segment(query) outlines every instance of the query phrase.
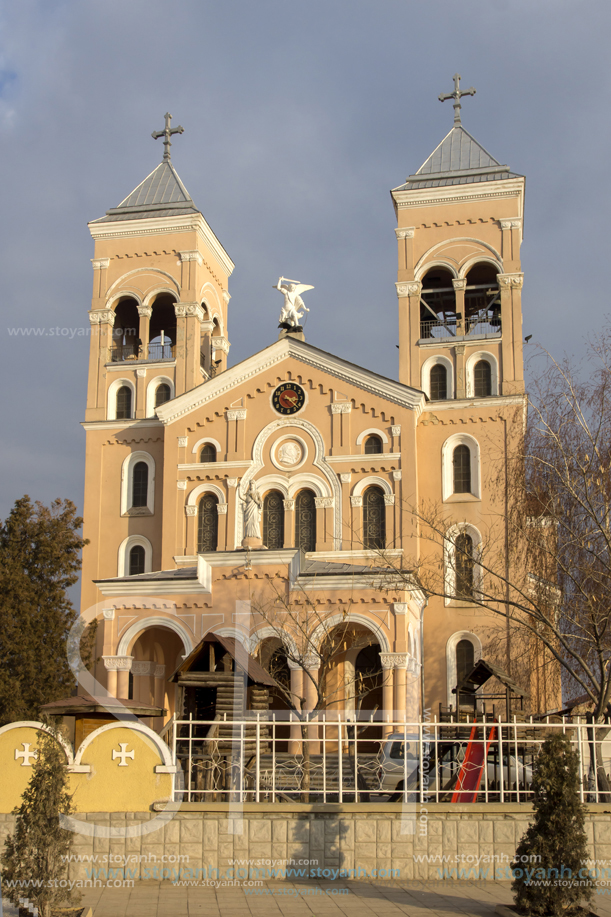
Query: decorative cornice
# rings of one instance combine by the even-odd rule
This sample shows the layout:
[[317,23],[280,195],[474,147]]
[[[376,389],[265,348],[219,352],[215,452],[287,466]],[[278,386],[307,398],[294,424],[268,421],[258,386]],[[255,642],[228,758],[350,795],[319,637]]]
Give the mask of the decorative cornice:
[[395,233],[398,240],[402,239],[413,238],[415,233],[415,227],[411,227],[407,228],[396,228]]
[[391,432],[393,437],[399,437],[401,434],[401,425],[394,425],[392,426],[391,427]]
[[213,352],[220,351],[226,354],[228,354],[231,345],[227,338],[220,336],[212,338],[211,343]]
[[156,667],[156,663],[151,661],[140,661],[134,660],[132,664],[131,671],[134,676],[148,676],[153,675]]
[[92,266],[94,271],[99,270],[108,269],[110,262],[110,258],[101,258],[97,259],[91,259]]
[[91,325],[95,325],[107,323],[114,327],[115,319],[115,313],[111,310],[103,309],[105,310],[93,310],[89,312],[89,318]]
[[197,262],[200,267],[203,263],[203,258],[199,251],[195,250],[189,251],[180,251],[179,255],[182,262],[188,262],[193,261]]
[[247,415],[247,409],[243,408],[241,409],[232,409],[226,410],[226,418],[228,422],[234,421],[245,420]]
[[239,478],[227,478],[226,481],[228,487],[233,488],[237,487],[238,482]]
[[194,316],[201,322],[204,320],[204,309],[197,303],[175,303],[174,308],[176,317],[189,317]]
[[283,502],[285,511],[294,511],[295,507],[295,500],[293,499],[285,499]]
[[351,495],[350,500],[352,508],[353,507],[362,507],[363,503],[363,498],[364,497],[360,496]]
[[137,304],[137,309],[139,316],[144,317],[148,317],[149,320],[152,315],[152,306],[146,305]]
[[105,608],[107,609],[103,609],[103,616],[105,620],[114,620],[115,614],[115,609],[113,608]]
[[333,497],[315,497],[315,504],[316,508],[332,508],[334,504],[334,500]]
[[186,516],[195,516],[197,513],[198,507],[195,505],[186,505],[185,508],[185,512]]
[[178,446],[179,448],[183,448],[188,446],[188,437],[184,436],[180,436],[178,437],[177,438],[178,442]]
[[513,218],[511,219],[502,219],[498,221],[502,230],[521,229],[522,225],[522,220]]
[[392,607],[395,615],[406,615],[408,612],[408,607],[407,603],[393,603]]
[[177,489],[182,490],[186,490],[187,486],[187,481],[177,481]]
[[154,671],[154,678],[165,678],[166,667],[164,664],[156,664]]
[[350,484],[352,478],[352,474],[350,473],[340,473],[339,476],[341,483],[346,484]]
[[341,403],[338,402],[331,404],[331,410],[333,414],[349,414],[352,410],[352,406],[351,402],[345,402]]
[[226,503],[218,503],[217,506],[217,511],[218,515],[223,515],[227,514],[228,504]]
[[392,472],[392,476],[394,481],[401,481],[402,477],[402,473],[401,470],[397,470]]
[[168,234],[197,232],[200,238],[204,240],[211,252],[229,276],[232,272],[235,266],[220,242],[201,213],[192,214],[170,217],[157,216],[143,219],[99,223],[95,221],[88,224],[93,239],[97,241]]
[[521,272],[514,272],[516,273],[497,274],[497,280],[499,285],[505,287],[522,288],[524,274]]
[[214,328],[214,320],[202,320],[201,323],[201,329],[202,333],[211,335]]
[[393,494],[384,494],[384,501],[385,505],[394,505],[395,501],[395,495]]
[[452,282],[455,291],[465,291],[467,286],[467,279],[453,279]]
[[420,295],[422,290],[422,284],[419,282],[399,282],[395,284],[398,298],[415,295]]
[[133,656],[102,656],[105,668],[108,671],[130,671],[132,666]]
[[143,378],[146,377],[147,372],[147,368],[137,368],[136,373],[137,377]]
[[227,290],[223,290],[222,293],[222,297],[225,303],[228,304],[231,298],[231,296]]
[[407,669],[410,661],[410,654],[406,653],[380,653],[380,659],[383,668],[388,669],[392,668],[403,669]]

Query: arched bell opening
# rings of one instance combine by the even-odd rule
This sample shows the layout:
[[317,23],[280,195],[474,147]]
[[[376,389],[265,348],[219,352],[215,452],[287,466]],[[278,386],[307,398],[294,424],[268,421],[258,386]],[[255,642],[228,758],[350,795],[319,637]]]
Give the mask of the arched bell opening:
[[456,305],[456,296],[453,284],[454,277],[449,270],[439,267],[433,267],[423,276],[420,306],[421,338],[438,338],[456,334],[457,319],[463,316],[457,316]]
[[175,310],[175,299],[169,294],[163,293],[156,297],[152,305],[152,312],[150,320],[150,329],[149,358],[154,360],[171,359],[175,356],[176,330],[177,326]]
[[465,291],[465,334],[484,334],[501,331],[501,306],[499,285],[497,280],[498,268],[488,263],[478,263],[469,269],[467,276],[467,283]]
[[139,323],[140,319],[136,301],[130,297],[120,300],[115,309],[115,320],[112,333],[111,362],[119,362],[129,359],[138,359],[140,351]]

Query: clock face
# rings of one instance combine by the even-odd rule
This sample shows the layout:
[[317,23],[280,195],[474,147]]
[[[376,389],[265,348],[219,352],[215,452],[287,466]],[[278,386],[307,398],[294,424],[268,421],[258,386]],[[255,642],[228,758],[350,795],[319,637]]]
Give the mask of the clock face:
[[277,387],[273,394],[272,401],[274,407],[277,412],[284,415],[292,415],[299,411],[305,403],[305,393],[302,387],[297,384],[290,382],[286,382]]

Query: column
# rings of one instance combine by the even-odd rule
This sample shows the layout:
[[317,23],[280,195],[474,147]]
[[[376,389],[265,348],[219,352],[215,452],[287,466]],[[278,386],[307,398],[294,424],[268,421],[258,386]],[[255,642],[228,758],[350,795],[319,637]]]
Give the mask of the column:
[[284,522],[284,548],[291,548],[295,546],[295,499],[284,499],[284,506],[285,513]]
[[[290,689],[293,696],[293,702],[298,710],[300,706],[298,698],[303,697],[303,673],[301,667],[296,663],[289,659],[288,662],[290,673]],[[290,735],[288,748],[289,754],[301,754],[301,727],[299,723],[295,723],[290,726]]]
[[90,372],[88,390],[90,397],[88,408],[97,409],[96,419],[106,419],[107,399],[106,373],[105,364],[111,361],[112,338],[115,316],[113,310],[90,311],[89,316],[91,327],[90,358]]
[[333,512],[333,497],[315,497],[316,515],[316,551],[333,550],[332,516]]
[[406,713],[406,676],[407,654],[394,654],[395,658],[394,667],[394,701],[397,719],[400,723],[404,721]]
[[129,694],[129,671],[130,673],[133,657],[131,656],[103,656],[104,665],[107,671],[107,687],[109,694],[123,699],[127,699]]
[[227,460],[244,459],[245,423],[247,412],[248,411],[244,408],[226,410],[227,432]]
[[459,344],[454,347],[456,364],[455,362],[456,380],[456,399],[463,399],[467,398],[465,364],[465,350],[466,348],[464,344]]
[[341,473],[339,476],[341,484],[341,512],[340,516],[341,532],[341,550],[350,550],[352,537],[351,526],[352,522],[351,517],[351,511],[349,497],[350,486],[352,477],[351,473]]
[[[309,655],[304,661],[303,668],[308,672],[303,671],[302,675],[303,681],[303,693],[305,697],[305,709],[310,712],[315,708],[317,700],[317,694],[318,672],[320,666],[320,662],[319,658],[313,655]],[[308,727],[308,734],[310,753],[312,755],[320,753],[320,744],[317,740],[318,736],[318,725],[314,722]],[[306,673],[309,672],[310,676]]]
[[186,525],[186,552],[188,556],[192,556],[198,553],[197,534],[197,520],[196,520],[198,509],[197,505],[185,505]]
[[211,372],[212,355],[211,346],[211,338],[214,325],[212,320],[205,319],[201,322],[200,329],[200,364],[204,369],[207,375],[210,376]]
[[[154,664],[154,689],[155,707],[164,708],[165,696],[165,680],[166,666],[162,664]],[[163,727],[164,719],[164,715],[158,718],[154,718],[155,724],[154,728],[159,730]]]
[[350,431],[350,415],[352,408],[352,402],[336,402],[331,405],[332,419],[332,447],[331,451],[333,455],[342,454],[351,454],[352,450]]
[[497,275],[501,298],[502,360],[502,381],[500,387],[500,394],[511,394],[524,391],[522,373],[522,354],[523,348],[522,337],[521,291],[523,284],[523,273],[516,272]]
[[[212,359],[215,366],[215,370],[213,374],[217,374],[223,371],[227,368],[227,357],[230,346],[228,339],[222,336],[212,336]],[[220,361],[219,365],[216,365],[216,361]]]
[[218,525],[218,550],[227,551],[227,517],[228,503],[217,503]]
[[[408,297],[407,314],[402,318],[402,311],[400,308],[400,334],[402,325],[405,337],[400,337],[400,370],[399,381],[420,389],[420,368],[417,347],[418,342],[422,336],[421,327],[421,307],[420,303],[422,284],[418,282],[409,282],[405,284],[397,284],[397,291],[400,298]],[[402,348],[406,353],[401,353]]]
[[406,685],[406,717],[409,722],[415,722],[419,721],[421,703],[420,702],[421,683],[420,678],[420,664],[415,657],[410,655],[408,659]]
[[149,355],[150,331],[150,320],[152,313],[152,306],[139,305],[137,306],[139,317],[139,332],[138,336],[141,342],[141,348],[139,356],[140,359],[148,359]]
[[393,728],[392,723],[395,718],[394,712],[393,693],[393,665],[392,654],[380,653],[380,657],[383,673],[383,735],[386,736],[393,732]]
[[455,302],[456,320],[457,324],[456,331],[457,336],[464,336],[469,330],[466,319],[465,308],[465,294],[467,283],[466,279],[452,280],[455,293]]
[[362,531],[363,497],[353,495],[350,497],[351,511],[352,540],[352,550],[358,550],[363,548]]
[[134,411],[134,415],[136,419],[142,419],[146,417],[146,413],[147,367],[140,367],[136,369],[136,387]]
[[173,350],[173,354],[176,361],[175,376],[175,392],[176,396],[183,394],[186,390],[185,364],[186,346],[186,303],[175,303],[174,307],[176,318],[176,340],[172,342],[174,346]]
[[394,528],[394,516],[395,494],[384,494],[385,514],[386,540],[386,546],[392,548],[396,547],[396,534]]
[[227,495],[226,531],[226,550],[230,551],[236,549],[235,538],[235,528],[236,516],[237,494],[238,478],[227,478],[226,481],[228,490]]
[[400,548],[402,547],[401,510],[401,486],[402,474],[401,470],[392,471],[395,493],[394,512],[395,538],[394,548]]

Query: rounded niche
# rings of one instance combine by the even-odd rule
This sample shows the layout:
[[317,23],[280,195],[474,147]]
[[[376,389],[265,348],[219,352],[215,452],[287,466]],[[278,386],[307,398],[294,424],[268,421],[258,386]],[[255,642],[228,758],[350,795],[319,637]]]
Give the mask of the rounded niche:
[[271,460],[275,467],[285,472],[289,473],[303,466],[308,456],[308,448],[306,443],[301,437],[294,434],[287,434],[276,440],[271,447],[270,454]]

